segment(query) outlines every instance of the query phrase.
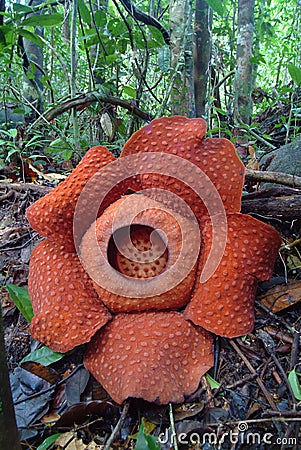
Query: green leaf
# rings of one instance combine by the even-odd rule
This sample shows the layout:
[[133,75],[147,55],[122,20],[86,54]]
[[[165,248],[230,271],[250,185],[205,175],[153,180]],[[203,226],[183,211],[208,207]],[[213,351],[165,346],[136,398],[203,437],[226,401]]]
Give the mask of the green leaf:
[[220,383],[210,376],[209,373],[206,373],[205,377],[208,382],[210,387],[212,388],[210,389],[218,389],[220,387]]
[[72,149],[70,150],[71,149],[67,150],[68,149],[61,151],[61,158],[65,161],[69,161],[73,154],[74,153]]
[[294,395],[297,400],[300,401],[301,399],[301,389],[299,379],[296,371],[294,369],[289,373],[288,378],[288,380],[290,384]]
[[18,107],[14,109],[13,112],[15,114],[23,114],[25,113],[25,109],[21,107]]
[[155,26],[148,25],[148,27],[152,35],[152,40],[148,42],[148,45],[152,47],[156,47],[153,45],[149,45],[152,43],[157,45],[155,46],[158,47],[164,46],[165,42],[162,34],[161,31],[154,27]]
[[143,421],[140,426],[138,434],[136,443],[135,450],[159,450],[161,449],[161,445],[158,441],[158,439],[151,435],[145,433],[145,426]]
[[8,284],[6,286],[8,290],[10,297],[14,302],[16,306],[28,322],[32,322],[31,321],[34,315],[30,299],[28,292],[25,288],[20,287],[13,284]]
[[21,28],[18,29],[19,34],[28,40],[40,47],[43,47],[44,45],[43,41],[41,40],[40,36],[29,31],[25,29]]
[[58,13],[54,13],[52,14],[46,14],[34,15],[23,20],[22,22],[22,26],[32,26],[51,27],[61,25],[63,21],[63,15],[62,15]]
[[116,18],[114,18],[109,21],[107,25],[107,29],[111,32],[112,36],[117,37],[121,36],[122,35],[127,32],[128,32],[128,30],[123,20],[120,20]]
[[34,11],[35,10],[31,7],[26,5],[24,5],[17,3],[13,3],[13,11],[21,13],[30,13]]
[[106,59],[105,60],[107,65],[109,65],[117,61],[119,57],[115,54],[110,55],[106,56]]
[[207,4],[211,7],[213,11],[217,13],[218,15],[223,16],[224,14],[224,5],[221,0],[205,0]]
[[95,24],[100,28],[101,28],[106,24],[107,20],[107,16],[105,12],[101,10],[97,10],[94,15]]
[[301,83],[301,68],[299,68],[292,63],[289,63],[288,66],[288,70],[291,77],[294,82],[298,85]]
[[7,130],[1,129],[1,134],[3,134],[7,136],[12,138],[16,138],[17,134],[18,133],[16,129],[15,128],[13,129]]
[[136,97],[136,90],[133,88],[129,86],[123,86],[123,93],[127,94],[129,97],[134,98]]
[[14,44],[14,29],[12,25],[2,25],[4,26],[0,26],[0,41],[2,45],[10,45]]
[[47,366],[62,359],[65,355],[65,354],[52,351],[49,347],[44,346],[40,348],[31,352],[31,353],[24,357],[20,363],[21,364],[24,362],[29,361],[34,362]]
[[91,24],[91,16],[90,11],[87,6],[83,0],[78,0],[78,5],[80,14],[83,21],[85,23],[89,25]]
[[36,449],[37,450],[47,450],[57,439],[63,433],[59,433],[52,435],[45,439]]

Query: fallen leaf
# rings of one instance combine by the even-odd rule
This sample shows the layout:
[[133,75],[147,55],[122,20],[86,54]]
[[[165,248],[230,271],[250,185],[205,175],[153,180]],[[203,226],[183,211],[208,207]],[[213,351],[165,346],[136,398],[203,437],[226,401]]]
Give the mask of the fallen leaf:
[[259,167],[258,160],[257,160],[254,148],[250,145],[248,147],[248,152],[250,156],[250,158],[246,166],[249,169],[255,170],[259,170]]
[[13,400],[15,407],[15,412],[17,424],[20,436],[20,440],[25,440],[35,436],[38,434],[38,430],[34,427],[30,427],[46,414],[49,408],[49,403],[53,395],[55,387],[43,379],[18,366],[10,376],[11,388]]
[[268,308],[271,312],[276,313],[295,304],[301,300],[301,281],[291,281],[286,285],[278,285],[273,287],[266,293],[256,298],[264,307]]
[[60,374],[55,370],[40,363],[28,360],[26,361],[23,359],[21,366],[23,370],[24,369],[40,378],[41,378],[48,382],[52,385],[56,383],[60,380]]
[[46,174],[40,171],[29,162],[28,161],[28,165],[31,170],[38,176],[52,183],[58,183],[63,180],[66,179],[67,176],[62,174],[56,173],[48,173]]
[[58,447],[58,449],[71,450],[94,450],[101,449],[102,447],[98,445],[93,441],[88,444],[89,445],[84,444],[82,439],[78,439],[76,436],[76,433],[72,432],[67,432],[58,437],[58,438],[55,442],[55,443]]
[[120,407],[110,402],[102,401],[91,401],[89,402],[83,402],[73,405],[67,409],[56,424],[57,427],[62,427],[71,426],[75,423],[80,424],[92,416],[97,416],[105,418],[103,419],[109,418],[111,423],[117,422],[120,416]]

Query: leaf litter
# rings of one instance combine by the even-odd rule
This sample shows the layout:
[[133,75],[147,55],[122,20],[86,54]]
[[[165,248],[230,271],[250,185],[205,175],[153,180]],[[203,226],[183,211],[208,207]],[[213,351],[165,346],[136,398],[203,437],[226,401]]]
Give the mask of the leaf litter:
[[[33,341],[28,332],[28,323],[14,306],[5,289],[1,290],[1,303],[3,307],[6,344],[16,416],[23,448],[54,449],[129,449],[176,448],[207,448],[205,450],[246,448],[259,449],[263,448],[278,449],[277,438],[283,439],[283,449],[299,448],[301,413],[300,402],[300,374],[301,370],[299,346],[300,332],[300,241],[285,250],[276,265],[274,277],[268,286],[263,282],[257,297],[255,330],[247,336],[232,340],[216,338],[215,347],[215,365],[207,381],[203,379],[196,394],[180,405],[172,405],[174,428],[171,427],[171,417],[168,406],[159,406],[131,398],[125,415],[119,405],[114,404],[102,388],[83,367],[82,363],[84,351],[81,347],[67,355],[57,354]],[[26,208],[40,193],[28,190],[26,194],[13,200],[13,205],[9,199],[2,204],[1,219],[5,224],[2,243],[1,268],[2,284],[11,284],[26,289],[29,257],[31,250],[38,241],[37,236],[28,227],[24,214]],[[298,234],[296,224],[283,224],[283,233],[288,244],[296,241]],[[271,440],[267,446],[259,442],[244,447],[248,437],[252,438],[253,434],[258,432],[260,436],[271,435]],[[196,437],[203,438],[207,436],[205,447],[197,447]],[[141,429],[143,416],[146,423],[152,424],[151,428]],[[20,290],[12,287],[13,295],[20,297]],[[237,434],[237,443],[231,442],[231,433]],[[26,310],[30,321],[30,310],[25,302]],[[246,426],[245,430],[239,427],[242,423]],[[178,442],[173,441],[175,431]],[[288,228],[291,234],[288,240]]]

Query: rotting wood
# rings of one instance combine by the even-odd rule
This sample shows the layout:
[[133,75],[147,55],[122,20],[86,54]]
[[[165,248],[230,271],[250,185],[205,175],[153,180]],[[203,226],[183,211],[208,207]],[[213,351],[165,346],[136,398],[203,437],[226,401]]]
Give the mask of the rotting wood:
[[272,218],[291,220],[299,219],[301,216],[301,190],[280,186],[278,187],[273,187],[247,194],[242,197],[242,207],[241,209],[242,213],[251,213]]

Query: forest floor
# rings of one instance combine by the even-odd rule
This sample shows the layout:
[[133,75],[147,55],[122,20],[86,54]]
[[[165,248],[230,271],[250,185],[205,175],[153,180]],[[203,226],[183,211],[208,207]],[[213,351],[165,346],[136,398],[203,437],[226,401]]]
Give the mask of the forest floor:
[[[39,364],[26,361],[20,363],[37,345],[28,332],[28,323],[18,311],[5,288],[1,289],[1,302],[3,313],[8,366],[12,376],[13,396],[20,399],[16,402],[16,415],[26,417],[19,422],[23,449],[35,449],[44,442],[44,450],[56,438],[53,449],[126,449],[137,448],[146,450],[156,448],[149,435],[158,436],[161,432],[161,449],[198,449],[298,449],[301,445],[300,433],[301,415],[301,391],[297,372],[301,372],[301,362],[299,356],[301,325],[301,269],[300,220],[281,220],[270,217],[268,222],[277,228],[283,238],[283,252],[277,261],[271,282],[262,284],[256,298],[256,319],[254,331],[243,338],[229,339],[215,338],[215,365],[210,374],[216,383],[207,377],[203,377],[198,391],[182,404],[170,406],[158,406],[134,399],[127,402],[121,407],[113,402],[101,387],[83,367],[84,345],[51,364]],[[43,194],[43,188],[36,190],[27,185],[26,189],[20,188],[16,179],[11,189],[0,187],[1,285],[12,284],[27,288],[30,253],[41,238],[30,227],[25,216],[25,209]],[[141,428],[138,441],[137,434],[143,421],[144,435]],[[173,442],[175,433],[177,437],[177,443]]]

